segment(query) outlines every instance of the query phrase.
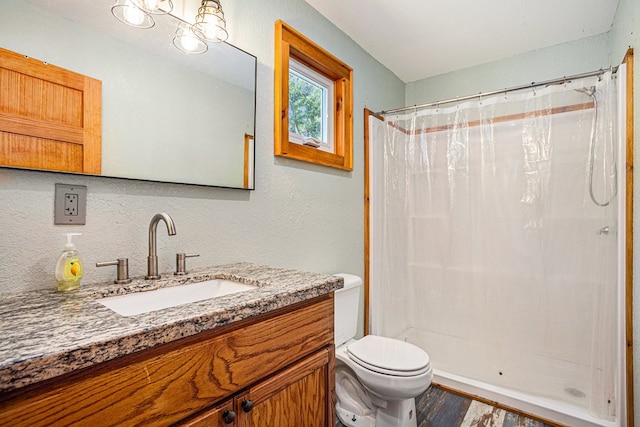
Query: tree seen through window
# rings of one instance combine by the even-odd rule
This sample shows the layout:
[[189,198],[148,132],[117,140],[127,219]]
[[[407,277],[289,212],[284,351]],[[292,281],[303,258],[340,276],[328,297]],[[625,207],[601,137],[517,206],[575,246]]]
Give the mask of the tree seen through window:
[[295,72],[290,71],[289,76],[289,131],[305,137],[311,137],[322,140],[322,116],[323,94],[323,88],[317,84],[302,76]]

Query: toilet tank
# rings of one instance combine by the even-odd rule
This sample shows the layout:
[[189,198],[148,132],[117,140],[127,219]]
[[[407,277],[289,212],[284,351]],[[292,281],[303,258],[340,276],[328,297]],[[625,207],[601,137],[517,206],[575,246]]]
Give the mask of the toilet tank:
[[334,276],[344,277],[344,288],[335,291],[334,302],[334,334],[335,346],[337,347],[345,343],[355,337],[357,331],[360,291],[363,282],[359,276],[341,273]]

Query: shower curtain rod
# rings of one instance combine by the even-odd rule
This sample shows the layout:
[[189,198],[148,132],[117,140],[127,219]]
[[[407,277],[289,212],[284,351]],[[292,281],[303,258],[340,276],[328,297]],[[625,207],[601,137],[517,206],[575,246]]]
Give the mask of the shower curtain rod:
[[499,94],[528,89],[549,85],[565,83],[575,79],[584,78],[603,74],[607,71],[611,71],[613,74],[617,72],[618,66],[608,68],[595,71],[544,81],[538,82],[533,82],[530,84],[513,87],[501,90],[497,90],[485,93],[481,93],[434,102],[382,111],[374,114],[375,115],[382,115],[420,109],[450,103]]

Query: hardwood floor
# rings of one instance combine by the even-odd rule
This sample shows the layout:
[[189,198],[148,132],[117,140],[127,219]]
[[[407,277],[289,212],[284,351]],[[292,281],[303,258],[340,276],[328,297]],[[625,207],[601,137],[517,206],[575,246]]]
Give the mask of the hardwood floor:
[[[551,427],[544,423],[472,399],[440,388],[432,385],[428,390],[416,398],[417,423],[419,427]],[[344,427],[338,420],[337,427]]]

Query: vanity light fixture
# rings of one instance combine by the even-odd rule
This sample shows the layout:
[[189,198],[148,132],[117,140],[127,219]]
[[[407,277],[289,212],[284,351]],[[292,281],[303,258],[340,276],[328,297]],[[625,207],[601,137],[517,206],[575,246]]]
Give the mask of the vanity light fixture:
[[129,0],[140,9],[152,15],[161,15],[170,13],[173,9],[173,4],[172,0]]
[[[226,42],[228,36],[224,14],[219,0],[202,0],[193,25],[174,16],[179,22],[173,40],[174,46],[183,52],[191,54],[201,54],[207,51],[210,43]],[[173,9],[173,0],[116,0],[116,4],[111,9],[113,15],[120,21],[130,26],[144,29],[153,27],[155,23],[153,15],[169,14]]]
[[112,14],[121,22],[128,25],[136,28],[145,29],[151,28],[155,25],[155,21],[149,12],[137,6],[134,2],[134,0],[117,0],[115,5],[111,9]]
[[117,19],[126,24],[137,28],[146,29],[155,26],[155,21],[152,15],[162,15],[170,13],[173,9],[173,4],[172,0],[116,0],[116,4],[111,9],[112,13]]
[[208,51],[208,44],[222,42],[228,38],[228,34],[226,30],[226,23],[220,2],[217,0],[202,0],[201,5],[195,18],[195,23],[191,25],[185,22],[180,23],[173,39],[173,45],[183,52],[191,54],[200,54]]
[[219,0],[202,0],[202,2],[195,19],[195,23],[193,27],[194,32],[198,35],[198,37],[207,43],[212,43],[223,42],[227,40],[228,36],[224,14]]
[[200,54],[205,53],[208,49],[208,45],[195,34],[193,26],[185,22],[180,22],[177,30],[174,36],[173,41],[174,46],[184,53],[193,54]]

